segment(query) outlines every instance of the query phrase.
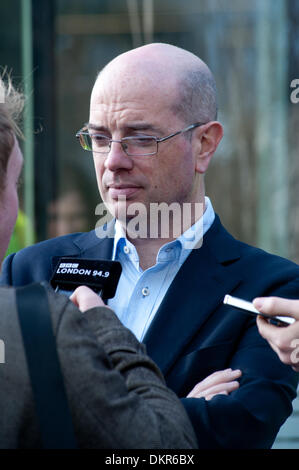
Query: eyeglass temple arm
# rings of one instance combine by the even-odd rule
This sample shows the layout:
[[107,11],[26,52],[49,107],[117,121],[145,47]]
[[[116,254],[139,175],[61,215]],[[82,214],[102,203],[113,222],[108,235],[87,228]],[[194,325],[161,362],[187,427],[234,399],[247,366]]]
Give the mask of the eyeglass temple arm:
[[197,127],[199,127],[207,123],[195,123],[182,130],[181,130],[162,138],[157,139],[156,138],[157,142],[162,142],[170,138],[175,136],[193,129]]

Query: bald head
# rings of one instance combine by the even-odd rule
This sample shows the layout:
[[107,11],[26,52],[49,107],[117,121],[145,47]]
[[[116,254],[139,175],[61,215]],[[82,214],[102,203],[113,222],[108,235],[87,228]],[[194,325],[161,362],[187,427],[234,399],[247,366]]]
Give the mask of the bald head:
[[120,87],[124,85],[126,80],[130,79],[138,84],[140,80],[148,82],[148,87],[154,89],[158,86],[166,92],[171,98],[169,105],[175,114],[188,124],[195,122],[206,122],[217,119],[217,109],[216,86],[214,78],[210,70],[204,62],[192,53],[172,45],[159,43],[153,43],[129,51],[118,56],[105,66],[98,76],[97,81],[108,77],[110,83],[114,79],[116,86]]

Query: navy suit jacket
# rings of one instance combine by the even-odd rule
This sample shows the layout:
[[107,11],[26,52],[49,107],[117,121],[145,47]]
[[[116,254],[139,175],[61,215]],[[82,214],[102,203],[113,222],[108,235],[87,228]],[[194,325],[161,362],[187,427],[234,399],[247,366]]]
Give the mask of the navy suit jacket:
[[[160,367],[168,384],[182,399],[196,432],[199,448],[270,448],[280,427],[292,411],[291,402],[296,395],[298,376],[290,367],[283,365],[265,340],[259,335],[254,318],[222,303],[226,293],[252,301],[254,297],[264,295],[276,295],[293,298],[299,297],[299,267],[291,262],[235,240],[223,227],[217,215],[215,221],[204,237],[202,247],[193,251],[181,267],[170,287],[144,339],[148,353]],[[3,264],[1,283],[16,286],[42,280],[49,280],[59,257],[66,256],[99,259],[111,259],[113,238],[98,238],[93,231],[88,233],[68,235],[36,244],[8,257]],[[203,398],[185,398],[194,385],[211,373],[230,367],[242,371],[239,389],[227,395],[218,395],[208,402]]]

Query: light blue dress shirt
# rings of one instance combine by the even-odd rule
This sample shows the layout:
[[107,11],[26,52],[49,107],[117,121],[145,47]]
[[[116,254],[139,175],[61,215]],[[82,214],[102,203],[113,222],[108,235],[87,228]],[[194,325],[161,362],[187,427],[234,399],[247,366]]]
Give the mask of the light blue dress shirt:
[[120,223],[116,220],[113,254],[113,260],[118,260],[122,266],[122,271],[115,297],[109,300],[108,304],[115,312],[122,323],[133,332],[138,339],[142,341],[168,289],[181,266],[192,251],[192,247],[199,246],[203,236],[214,222],[215,214],[210,199],[205,197],[205,211],[202,218],[177,239],[162,246],[157,255],[155,265],[144,271],[139,267],[139,256],[133,244],[126,238]]

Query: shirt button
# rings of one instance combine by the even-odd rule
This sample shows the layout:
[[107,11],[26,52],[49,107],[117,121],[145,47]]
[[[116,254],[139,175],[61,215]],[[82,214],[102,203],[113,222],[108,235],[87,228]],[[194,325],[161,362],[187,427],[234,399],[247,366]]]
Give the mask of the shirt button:
[[142,290],[142,293],[143,297],[150,295],[148,294],[150,293],[148,288],[146,287],[145,286]]
[[130,250],[131,249],[127,246],[124,246],[123,250],[125,254],[129,254]]

